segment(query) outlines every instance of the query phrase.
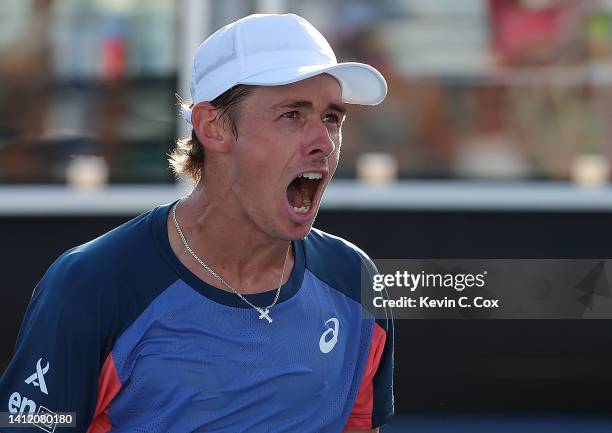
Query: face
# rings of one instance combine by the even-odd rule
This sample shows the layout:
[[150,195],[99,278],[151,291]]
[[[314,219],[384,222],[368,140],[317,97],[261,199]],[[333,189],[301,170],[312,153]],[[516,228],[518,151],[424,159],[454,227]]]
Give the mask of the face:
[[342,102],[340,85],[333,77],[324,74],[292,84],[281,86],[259,87],[242,102],[238,123],[238,137],[229,155],[231,191],[250,222],[266,234],[278,239],[291,240],[304,238],[308,234],[318,211],[322,195],[337,167],[341,143],[341,126],[344,119],[345,106]]

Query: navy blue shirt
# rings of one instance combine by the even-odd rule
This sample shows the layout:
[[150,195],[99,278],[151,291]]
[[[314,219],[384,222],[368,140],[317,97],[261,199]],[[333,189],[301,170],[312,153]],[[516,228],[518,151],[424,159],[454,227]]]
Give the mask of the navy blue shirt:
[[[360,305],[361,269],[375,270],[365,254],[344,240],[313,229],[304,240],[293,242],[295,265],[289,280],[282,286],[278,302],[270,311],[273,323],[258,318],[259,314],[234,294],[210,286],[191,273],[171,251],[166,225],[170,205],[164,205],[136,218],[90,242],[67,251],[54,262],[35,289],[18,336],[15,354],[0,381],[0,411],[15,414],[75,412],[77,428],[64,428],[58,423],[54,432],[150,432],[171,433],[204,432],[339,432],[348,427],[368,429],[383,425],[393,414],[392,376],[393,356],[392,320],[373,320]],[[246,296],[253,304],[265,307],[273,302],[276,290]],[[5,432],[41,432],[39,427],[1,429]]]

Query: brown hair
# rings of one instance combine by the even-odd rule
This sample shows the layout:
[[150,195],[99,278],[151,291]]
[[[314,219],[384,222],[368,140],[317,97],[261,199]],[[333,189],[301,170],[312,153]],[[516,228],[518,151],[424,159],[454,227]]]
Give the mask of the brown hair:
[[[192,130],[191,135],[177,139],[176,147],[170,152],[168,160],[171,168],[177,177],[189,176],[196,183],[202,178],[205,156],[205,151],[194,131]],[[239,116],[240,102],[253,92],[254,86],[246,85],[236,85],[212,100],[211,103],[217,110],[217,119],[221,121],[230,128],[235,138],[238,137],[237,121]],[[177,97],[181,105],[188,105],[191,109],[195,104],[189,104]]]

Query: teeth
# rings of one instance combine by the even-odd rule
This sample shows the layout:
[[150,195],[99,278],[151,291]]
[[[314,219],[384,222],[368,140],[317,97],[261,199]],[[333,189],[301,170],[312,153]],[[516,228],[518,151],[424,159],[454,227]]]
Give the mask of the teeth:
[[321,173],[307,172],[302,174],[299,176],[305,178],[310,179],[322,179],[322,175]]
[[308,212],[310,208],[310,204],[305,205],[307,206],[303,206],[299,208],[294,206],[293,209],[296,213],[303,214],[307,213]]

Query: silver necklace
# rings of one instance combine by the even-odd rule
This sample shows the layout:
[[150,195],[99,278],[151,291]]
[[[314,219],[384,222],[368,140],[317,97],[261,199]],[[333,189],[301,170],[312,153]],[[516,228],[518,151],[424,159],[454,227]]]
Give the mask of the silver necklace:
[[195,253],[189,245],[181,229],[176,217],[176,209],[182,198],[173,206],[172,211],[173,222],[185,248],[202,267],[203,267],[212,275],[233,292],[242,300],[258,312],[260,312],[259,319],[266,319],[270,324],[273,321],[269,313],[270,309],[276,304],[279,298],[287,260],[288,254],[290,247],[287,250],[278,287],[273,302],[266,307],[260,307],[253,304],[229,284],[218,274],[199,257]]

